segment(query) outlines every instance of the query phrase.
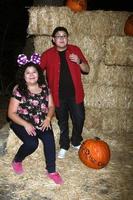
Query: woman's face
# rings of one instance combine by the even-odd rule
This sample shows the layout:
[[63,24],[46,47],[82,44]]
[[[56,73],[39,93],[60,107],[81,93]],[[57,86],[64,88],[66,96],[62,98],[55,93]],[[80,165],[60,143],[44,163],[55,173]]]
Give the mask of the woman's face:
[[68,34],[67,36],[66,32],[62,31],[58,31],[54,37],[53,36],[53,41],[55,44],[57,48],[57,50],[62,51],[66,49],[67,48],[68,40]]
[[35,67],[31,66],[30,66],[28,67],[27,67],[24,74],[24,78],[27,84],[32,84],[37,83],[38,79],[38,72]]

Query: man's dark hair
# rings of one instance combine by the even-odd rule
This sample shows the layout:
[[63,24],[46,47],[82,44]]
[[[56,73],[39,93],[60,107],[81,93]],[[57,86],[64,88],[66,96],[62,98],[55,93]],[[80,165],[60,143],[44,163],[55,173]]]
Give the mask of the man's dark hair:
[[55,36],[58,31],[64,31],[67,35],[68,37],[69,34],[66,28],[64,27],[58,26],[60,27],[56,27],[53,32],[52,35],[52,37],[56,37]]

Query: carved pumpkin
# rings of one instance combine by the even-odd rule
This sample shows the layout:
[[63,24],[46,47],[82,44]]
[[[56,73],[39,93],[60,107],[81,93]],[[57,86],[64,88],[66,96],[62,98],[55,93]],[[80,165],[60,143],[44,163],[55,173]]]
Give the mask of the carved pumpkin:
[[66,5],[72,10],[76,12],[79,11],[86,10],[87,8],[87,0],[67,0]]
[[105,167],[108,163],[110,159],[110,151],[109,147],[107,143],[103,141],[98,138],[94,138],[96,139],[88,139],[86,140],[82,143],[78,153],[79,155],[80,160],[87,166],[94,169],[100,169]]
[[129,16],[125,24],[124,31],[126,35],[133,36],[133,15],[132,15],[130,16]]

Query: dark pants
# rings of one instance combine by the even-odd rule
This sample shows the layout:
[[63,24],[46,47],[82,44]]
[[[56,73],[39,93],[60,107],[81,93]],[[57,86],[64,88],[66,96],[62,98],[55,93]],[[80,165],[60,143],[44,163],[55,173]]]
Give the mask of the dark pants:
[[[63,100],[60,100],[60,107],[56,107],[55,112],[56,110],[56,115],[58,122],[58,123],[60,130],[60,141],[59,139],[60,148],[62,148],[66,150],[68,150],[70,146],[70,142],[75,146],[81,145],[80,144],[83,139],[81,133],[82,135],[83,124],[84,126],[85,114],[84,103],[76,104],[74,98],[67,98]],[[73,124],[71,139],[69,136],[69,124],[68,126],[69,113],[72,121],[72,126]]]
[[56,170],[55,161],[56,157],[55,148],[55,142],[53,133],[52,129],[45,130],[43,133],[41,130],[36,130],[36,136],[34,136],[28,135],[28,134],[23,126],[18,125],[14,123],[11,126],[12,129],[17,136],[23,143],[20,147],[14,159],[16,162],[20,162],[24,160],[25,158],[26,157],[34,152],[37,149],[39,142],[38,138],[39,139],[42,141],[43,145],[44,154],[46,163],[46,169],[47,169],[49,173],[55,172]]

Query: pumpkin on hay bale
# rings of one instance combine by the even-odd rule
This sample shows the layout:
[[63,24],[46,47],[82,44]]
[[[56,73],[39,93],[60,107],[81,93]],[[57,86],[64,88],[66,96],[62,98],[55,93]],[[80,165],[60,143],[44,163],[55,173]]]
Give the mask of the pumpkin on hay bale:
[[108,163],[110,159],[110,149],[107,143],[101,140],[99,140],[101,139],[97,137],[93,139],[88,139],[86,140],[82,143],[78,153],[79,155],[80,160],[87,166],[94,169],[100,169],[105,167]]
[[77,12],[78,11],[82,11],[87,9],[87,0],[67,0],[66,5],[67,6],[73,11]]
[[133,15],[130,15],[126,21],[124,29],[125,34],[129,36],[133,36]]

